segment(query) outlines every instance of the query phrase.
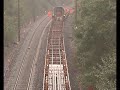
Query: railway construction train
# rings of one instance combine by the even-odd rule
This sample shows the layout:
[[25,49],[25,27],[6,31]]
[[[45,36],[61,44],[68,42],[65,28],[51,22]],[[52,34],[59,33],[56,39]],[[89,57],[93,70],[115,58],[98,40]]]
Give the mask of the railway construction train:
[[63,21],[66,17],[68,13],[66,13],[63,7],[59,6],[60,7],[55,7],[53,11],[52,19],[60,21]]
[[63,32],[64,28],[64,16],[66,19],[66,14],[64,13],[66,13],[63,8],[64,7],[55,7],[54,10],[54,14],[52,22],[49,29],[47,40],[46,52],[45,57],[44,73],[43,84],[43,90],[71,90],[70,82],[69,77],[67,62],[66,53],[65,53],[64,36]]

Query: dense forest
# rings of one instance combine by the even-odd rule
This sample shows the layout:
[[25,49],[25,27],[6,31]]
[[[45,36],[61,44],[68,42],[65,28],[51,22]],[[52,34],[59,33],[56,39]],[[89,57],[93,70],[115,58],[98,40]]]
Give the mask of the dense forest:
[[116,1],[114,0],[77,0],[77,25],[76,23],[77,28],[74,29],[76,41],[77,49],[77,59],[79,63],[78,66],[80,73],[77,77],[79,79],[82,90],[86,90],[90,87],[95,89],[96,90],[116,90]]

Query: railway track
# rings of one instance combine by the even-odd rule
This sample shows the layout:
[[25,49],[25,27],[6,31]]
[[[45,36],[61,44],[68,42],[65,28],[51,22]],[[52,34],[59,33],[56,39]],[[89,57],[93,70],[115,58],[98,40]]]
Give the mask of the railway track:
[[[8,65],[6,67],[4,67],[4,77],[9,77],[8,75],[9,75],[9,73],[13,65],[10,63],[15,62],[15,59],[19,53],[20,49],[22,48],[23,44],[27,41],[26,37],[29,35],[30,32],[33,30],[36,30],[38,26],[47,18],[47,16],[43,18],[43,20],[42,19],[40,23],[38,23],[37,27],[35,27],[34,29],[30,29],[31,30],[26,33],[26,36],[24,38],[25,38],[25,41],[24,42],[20,43],[20,45],[21,47],[16,48],[13,52],[11,52],[7,60],[7,63]],[[17,53],[15,53],[16,51]],[[7,80],[5,80],[6,82]],[[6,64],[6,63],[5,63]],[[6,78],[5,78],[6,79]]]
[[[34,30],[31,30],[31,32],[29,31],[28,35],[32,36],[30,37],[26,37],[26,40],[23,42],[27,44],[26,47],[28,47],[28,48],[25,49],[22,54],[20,53],[23,51],[20,51],[21,50],[24,50],[21,48],[25,48],[24,46],[19,48],[19,49],[19,54],[17,58],[18,58],[18,60],[15,64],[17,65],[15,66],[19,65],[18,67],[14,67],[12,71],[10,72],[14,72],[11,74],[14,76],[10,76],[10,77],[6,85],[5,86],[5,90],[26,90],[27,86],[29,86],[29,84],[28,84],[24,84],[28,82],[28,79],[29,81],[30,84],[30,80],[28,78],[29,76],[29,74],[31,70],[24,70],[26,66],[26,68],[31,68],[31,65],[33,69],[33,65],[36,63],[33,64],[28,61],[27,62],[28,56],[30,53],[28,52],[32,52],[31,48],[30,48],[32,43],[34,43],[33,41],[37,42],[39,38],[42,38],[37,34],[40,34],[36,32],[38,32],[38,29],[40,26],[45,20],[46,19],[48,18],[46,16],[38,25]],[[33,46],[33,49],[35,49],[32,56],[34,56],[36,52],[36,50],[38,43],[36,43],[34,48]],[[37,41],[33,40],[35,35],[37,35],[38,39],[37,39],[35,40]],[[31,62],[35,60],[31,60],[33,59],[33,58],[30,59]],[[24,75],[21,74],[25,73],[24,74]],[[17,70],[15,69],[18,68]],[[34,59],[36,60],[38,59]],[[28,62],[28,66],[27,64]],[[42,32],[43,34],[43,31]]]
[[30,73],[29,82],[28,83],[27,90],[34,90],[32,89],[33,81],[35,79],[31,79],[34,78],[35,70],[35,65],[37,62],[37,61],[39,54],[41,43],[42,40],[41,40],[43,37],[43,35],[47,27],[51,22],[51,20],[50,20],[44,29],[41,36],[38,44],[36,53],[34,59]]
[[53,20],[52,24],[49,31],[47,42],[46,52],[45,59],[44,73],[43,84],[43,90],[71,90],[70,82],[69,80],[69,76],[67,64],[65,49],[64,42],[63,31],[62,31],[64,26],[64,22],[62,21]]
[[[18,49],[18,51],[23,47],[18,47],[16,51],[16,49],[12,52],[10,54],[8,58],[8,63],[11,64],[11,60],[13,59],[15,55],[14,54]],[[25,38],[24,36],[25,40],[27,36],[32,30],[36,30],[39,25],[48,17],[46,16],[42,19],[44,20],[42,20],[38,23],[36,24],[38,24],[37,27],[32,26],[35,28],[33,29],[31,29],[27,32]],[[22,46],[26,40],[23,42],[22,42],[20,46]],[[9,60],[10,60],[10,61],[9,62]]]

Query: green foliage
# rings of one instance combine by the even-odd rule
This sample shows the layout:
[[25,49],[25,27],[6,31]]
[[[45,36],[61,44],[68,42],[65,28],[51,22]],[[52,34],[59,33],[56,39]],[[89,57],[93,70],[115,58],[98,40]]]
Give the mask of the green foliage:
[[102,90],[102,88],[103,86],[105,90],[109,89],[110,90],[116,90],[116,56],[114,52],[112,54],[102,58],[101,60],[102,60],[103,65],[98,64],[98,68],[93,68],[94,70],[94,74],[93,75],[97,78],[98,78],[97,82],[96,83],[96,87],[98,90]]
[[[78,7],[78,29],[75,30],[75,34],[77,46],[78,47],[77,52],[77,56],[79,62],[79,66],[81,71],[81,73],[79,77],[82,84],[82,86],[83,90],[84,90],[88,89],[85,87],[91,86],[91,85],[98,90],[102,90],[103,87],[104,89],[105,90],[114,90],[115,88],[115,82],[116,78],[115,77],[116,73],[115,70],[116,66],[115,62],[116,60],[115,58],[116,42],[116,2],[113,0],[80,0],[77,2],[80,2],[80,7]],[[95,76],[100,75],[100,73],[103,73],[100,78]],[[101,66],[102,67],[101,70],[97,67]],[[95,71],[93,68],[93,67],[97,69]],[[111,81],[109,77],[113,78],[112,79]],[[107,72],[108,72],[108,74],[104,73]],[[110,67],[111,65],[111,68],[107,68]],[[113,54],[114,52],[114,56]]]

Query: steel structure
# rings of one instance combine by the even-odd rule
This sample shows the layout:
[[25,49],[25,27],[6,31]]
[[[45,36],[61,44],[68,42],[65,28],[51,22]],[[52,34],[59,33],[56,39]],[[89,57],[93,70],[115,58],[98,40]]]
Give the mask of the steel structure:
[[48,34],[47,45],[45,59],[44,73],[43,86],[43,90],[71,90],[69,78],[69,76],[67,64],[65,49],[64,43],[63,30],[64,22],[62,21],[52,21],[52,23]]

